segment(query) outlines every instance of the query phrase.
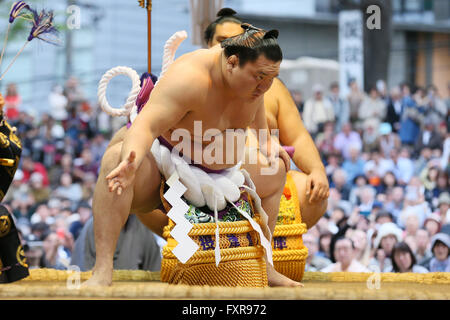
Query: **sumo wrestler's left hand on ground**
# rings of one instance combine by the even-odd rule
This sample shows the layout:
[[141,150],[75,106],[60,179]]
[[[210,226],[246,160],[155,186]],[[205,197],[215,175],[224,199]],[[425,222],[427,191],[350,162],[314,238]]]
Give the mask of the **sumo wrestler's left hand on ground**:
[[306,186],[306,193],[309,198],[309,202],[312,203],[319,201],[326,200],[329,196],[329,186],[327,176],[323,170],[316,169],[312,171],[307,177]]

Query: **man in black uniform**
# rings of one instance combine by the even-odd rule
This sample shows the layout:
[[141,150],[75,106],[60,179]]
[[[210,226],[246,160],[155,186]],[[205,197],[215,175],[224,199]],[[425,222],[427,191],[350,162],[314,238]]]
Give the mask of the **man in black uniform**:
[[[12,216],[4,206],[0,204],[0,283],[7,283],[16,281],[24,278],[29,275],[28,267],[23,249]],[[3,117],[3,112],[4,100],[0,93],[0,201],[2,201],[12,181],[20,160],[21,150],[21,142],[15,134],[14,130],[6,121]]]

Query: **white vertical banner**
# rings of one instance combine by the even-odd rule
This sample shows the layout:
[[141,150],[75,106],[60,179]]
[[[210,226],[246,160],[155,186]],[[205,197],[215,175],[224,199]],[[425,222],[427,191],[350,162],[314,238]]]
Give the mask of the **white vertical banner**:
[[363,31],[363,16],[361,11],[357,10],[344,10],[339,13],[339,59],[340,69],[339,73],[340,93],[341,97],[346,97],[349,92],[348,82],[352,79],[356,79],[359,88],[364,88],[364,76]]
[[191,22],[192,30],[191,41],[192,39],[192,44],[201,46],[204,45],[203,40],[204,31],[209,24],[217,19],[216,13],[222,8],[223,4],[223,0],[190,0]]

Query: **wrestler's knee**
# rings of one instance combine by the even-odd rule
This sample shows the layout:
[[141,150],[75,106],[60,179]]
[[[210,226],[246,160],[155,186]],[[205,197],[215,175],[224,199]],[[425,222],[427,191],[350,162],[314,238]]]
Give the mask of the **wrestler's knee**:
[[302,218],[302,222],[306,224],[308,229],[309,229],[315,225],[325,213],[327,209],[328,205],[328,199],[324,199],[310,204],[307,200],[303,204],[301,203],[300,205]]
[[306,186],[307,178],[306,174],[297,171],[291,170],[289,173],[293,179],[297,189],[297,192],[300,204],[300,209],[302,217],[302,222],[306,223],[308,229],[315,225],[320,218],[324,215],[327,209],[328,205],[328,200],[326,199],[315,201],[312,203],[309,202],[310,199],[308,195],[306,195]]
[[317,220],[321,218],[325,213],[327,209],[328,205],[328,199],[322,199],[324,200],[320,200],[311,205],[312,208],[316,214],[315,213],[315,217]]

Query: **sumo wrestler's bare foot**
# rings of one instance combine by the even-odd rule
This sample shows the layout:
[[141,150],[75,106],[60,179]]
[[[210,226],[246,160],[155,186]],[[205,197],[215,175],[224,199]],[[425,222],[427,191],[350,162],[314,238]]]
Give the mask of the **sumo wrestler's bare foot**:
[[295,287],[301,287],[305,286],[302,283],[294,281],[283,275],[275,270],[273,266],[268,263],[267,264],[267,273],[269,286],[275,287],[274,286]]
[[82,283],[81,287],[102,286],[110,286],[112,283],[112,275],[113,271],[112,269],[108,270],[95,270],[95,268],[94,267],[93,273],[90,279],[89,278],[86,282]]

